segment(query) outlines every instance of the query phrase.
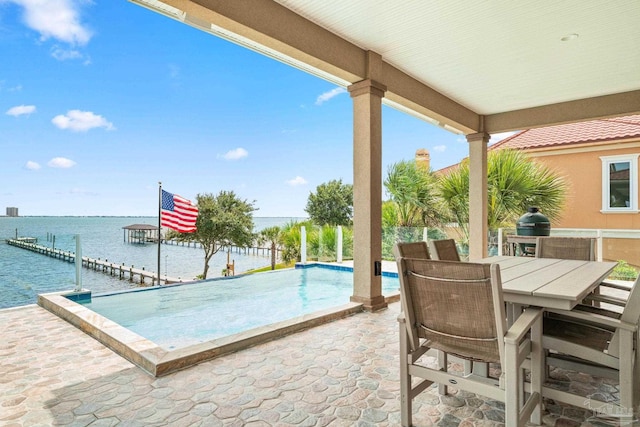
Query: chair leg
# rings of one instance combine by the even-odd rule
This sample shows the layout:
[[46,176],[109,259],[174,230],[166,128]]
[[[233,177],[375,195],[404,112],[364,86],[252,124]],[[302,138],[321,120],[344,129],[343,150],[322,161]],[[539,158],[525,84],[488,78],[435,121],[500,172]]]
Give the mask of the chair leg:
[[634,332],[620,329],[620,333],[619,373],[620,399],[620,406],[621,414],[627,418],[633,416],[634,408],[634,396],[633,394],[635,385],[633,379],[634,377],[633,356],[634,358],[633,347]]
[[640,332],[636,331],[635,338],[635,347],[633,351],[634,360],[633,369],[634,387],[633,391],[634,395],[634,408],[638,408],[638,414],[640,417],[640,349],[639,351],[640,343]]
[[[447,355],[444,351],[438,350],[437,354],[438,362],[438,367],[442,372],[447,372],[448,368],[448,359]],[[438,386],[438,390],[440,395],[444,395],[448,394],[448,388],[446,384],[439,383]]]
[[408,344],[407,331],[404,322],[399,322],[400,344],[400,387],[401,425],[404,427],[411,427],[412,423],[412,409],[411,386],[411,378],[408,367]]
[[[548,372],[548,366],[546,362],[546,352],[542,345],[543,328],[542,320],[532,325],[530,334],[532,350],[530,359],[531,361],[530,373],[531,377],[531,393],[537,393],[540,397],[537,405],[530,418],[531,423],[535,425],[542,425],[542,414],[543,410],[542,393],[543,385],[547,378]],[[522,379],[524,389],[524,376]]]

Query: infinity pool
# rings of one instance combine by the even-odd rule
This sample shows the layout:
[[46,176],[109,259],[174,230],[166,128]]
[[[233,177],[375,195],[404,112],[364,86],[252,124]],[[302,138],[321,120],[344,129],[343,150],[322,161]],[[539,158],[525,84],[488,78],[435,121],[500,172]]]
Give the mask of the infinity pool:
[[[307,267],[234,277],[173,286],[149,288],[96,296],[83,305],[91,310],[152,341],[164,349],[170,350],[211,340],[347,303],[353,293],[353,272],[319,266]],[[399,291],[398,277],[383,276],[383,295]]]

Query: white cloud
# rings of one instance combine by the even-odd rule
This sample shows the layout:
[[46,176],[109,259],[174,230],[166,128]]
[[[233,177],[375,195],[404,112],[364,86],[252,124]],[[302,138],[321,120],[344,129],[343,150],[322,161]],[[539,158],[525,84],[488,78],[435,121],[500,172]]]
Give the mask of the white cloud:
[[72,160],[62,157],[55,157],[50,160],[47,164],[49,167],[56,168],[70,168],[76,165],[76,164],[77,163]]
[[86,45],[92,37],[92,33],[84,24],[80,22],[80,8],[81,4],[89,2],[77,0],[9,0],[24,8],[23,20],[28,27],[38,32],[42,41],[52,38],[73,45]]
[[227,160],[237,160],[248,156],[248,151],[243,148],[240,147],[233,150],[231,150],[224,154],[222,157]]
[[9,115],[16,117],[27,114],[28,115],[36,111],[36,107],[33,105],[19,105],[21,106],[16,106],[11,108],[7,110],[6,114]]
[[26,165],[25,163],[25,168],[31,170],[38,170],[42,167],[41,166],[39,163],[32,161],[27,161]]
[[315,103],[316,105],[320,105],[336,96],[347,92],[347,90],[341,87],[338,87],[333,89],[318,96]]
[[82,53],[75,49],[66,49],[56,45],[51,48],[51,56],[60,61],[79,59],[83,58]]
[[82,132],[90,130],[90,129],[103,127],[107,130],[114,130],[115,128],[112,123],[108,122],[105,118],[92,112],[76,110],[69,110],[66,115],[58,115],[52,119],[52,123],[59,128],[65,130],[70,130],[76,132]]
[[438,145],[433,147],[433,151],[438,152],[444,152],[446,149],[447,148],[446,145]]
[[286,181],[290,186],[293,186],[304,185],[308,183],[308,181],[302,177],[298,176],[296,176],[296,177],[290,180]]

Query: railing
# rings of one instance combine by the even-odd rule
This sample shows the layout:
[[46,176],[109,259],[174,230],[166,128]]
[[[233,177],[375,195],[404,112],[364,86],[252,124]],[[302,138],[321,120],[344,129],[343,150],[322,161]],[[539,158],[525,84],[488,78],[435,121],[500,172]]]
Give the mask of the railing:
[[[611,247],[604,247],[605,240],[610,239],[640,239],[640,230],[622,229],[588,229],[566,228],[551,228],[551,235],[556,236],[579,237],[587,237],[596,238],[596,254],[598,262],[604,259],[611,259],[618,260],[617,256],[606,256],[608,251],[612,255],[624,252],[624,249],[614,252]],[[640,265],[640,245],[634,244],[620,245],[628,248],[628,255],[626,260],[629,264],[636,265]],[[515,229],[500,228],[498,232],[497,242],[498,254],[502,256],[505,246],[507,234],[517,234]]]
[[[633,266],[640,267],[640,243],[636,240],[640,239],[640,230],[622,229],[589,229],[567,228],[551,228],[551,235],[558,236],[590,237],[595,238],[597,243],[596,256],[599,261],[606,260],[618,261],[623,260]],[[308,240],[303,239],[301,243],[305,248],[301,253],[305,254],[303,262],[308,260],[339,261],[352,258],[353,251],[351,238],[343,239],[343,229],[339,226],[332,235],[325,235],[324,239],[320,238],[312,243]],[[395,227],[384,229],[382,233],[382,259],[394,259],[391,250],[394,244],[399,241],[415,241],[447,238],[446,234],[439,230],[425,227]],[[488,237],[488,249],[489,255],[503,255],[507,246],[506,234],[516,234],[516,228],[502,228],[491,233]],[[462,259],[467,257],[467,246],[458,242],[458,246]],[[616,239],[623,239],[623,241],[616,241]]]

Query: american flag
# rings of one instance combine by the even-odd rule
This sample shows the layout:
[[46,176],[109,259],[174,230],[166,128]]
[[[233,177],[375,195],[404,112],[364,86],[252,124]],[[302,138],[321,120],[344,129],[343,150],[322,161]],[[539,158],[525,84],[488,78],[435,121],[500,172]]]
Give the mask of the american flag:
[[161,226],[170,228],[182,233],[196,232],[196,221],[198,214],[198,208],[188,200],[178,195],[162,190],[161,213]]

